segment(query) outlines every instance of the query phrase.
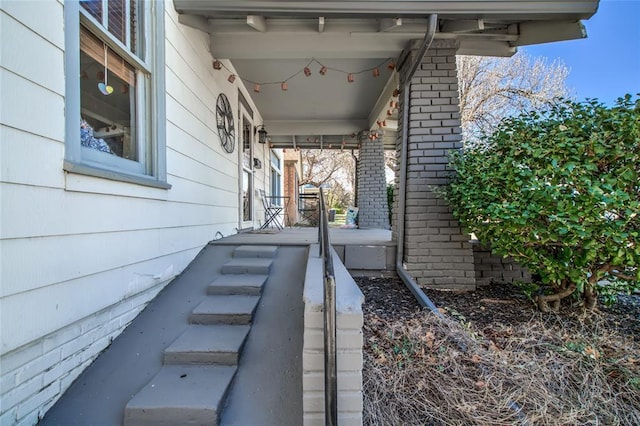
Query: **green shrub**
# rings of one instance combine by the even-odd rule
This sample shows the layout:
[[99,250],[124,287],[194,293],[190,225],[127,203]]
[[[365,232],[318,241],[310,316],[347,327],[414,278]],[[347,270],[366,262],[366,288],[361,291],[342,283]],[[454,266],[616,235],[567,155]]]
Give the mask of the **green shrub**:
[[444,193],[461,225],[476,235],[481,242],[490,244],[494,253],[511,257],[541,278],[544,293],[536,298],[542,310],[557,309],[562,298],[576,293],[582,296],[588,309],[594,307],[602,281],[640,283],[640,98],[628,95],[618,99],[614,107],[608,108],[594,100],[578,103],[565,100],[543,112],[530,112],[504,121],[493,134],[484,136],[479,144],[451,156],[451,163],[456,172]]

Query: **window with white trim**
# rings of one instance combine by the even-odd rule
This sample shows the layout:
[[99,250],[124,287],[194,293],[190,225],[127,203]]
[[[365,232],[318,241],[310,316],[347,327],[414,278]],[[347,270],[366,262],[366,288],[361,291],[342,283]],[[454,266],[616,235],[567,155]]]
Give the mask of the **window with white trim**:
[[274,204],[281,205],[281,198],[282,194],[281,185],[281,177],[282,173],[281,168],[281,162],[280,158],[276,155],[274,151],[270,151],[270,195],[275,198],[272,198]]
[[165,188],[170,187],[166,182],[164,111],[164,49],[163,2],[136,0],[81,0],[77,2],[65,2],[66,94],[66,144],[65,169],[69,171]]

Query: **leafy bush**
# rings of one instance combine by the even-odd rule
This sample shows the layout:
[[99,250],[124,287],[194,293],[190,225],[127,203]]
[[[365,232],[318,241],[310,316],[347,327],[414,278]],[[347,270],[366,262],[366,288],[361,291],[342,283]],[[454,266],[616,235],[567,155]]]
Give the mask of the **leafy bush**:
[[475,233],[479,240],[490,245],[495,254],[510,256],[541,278],[543,291],[537,298],[541,310],[557,309],[561,299],[575,293],[583,296],[587,308],[594,308],[602,281],[640,283],[640,98],[628,95],[618,99],[614,107],[608,108],[594,100],[579,103],[564,100],[543,112],[531,112],[505,120],[493,134],[484,136],[479,144],[451,155],[451,163],[457,172],[444,192],[462,226]]

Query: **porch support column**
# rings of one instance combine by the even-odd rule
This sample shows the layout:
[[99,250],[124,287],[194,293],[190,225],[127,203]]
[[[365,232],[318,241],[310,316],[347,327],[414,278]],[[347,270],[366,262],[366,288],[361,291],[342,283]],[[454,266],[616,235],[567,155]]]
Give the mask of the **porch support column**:
[[[462,149],[462,144],[457,75],[455,54],[459,45],[456,40],[434,40],[411,81],[410,104],[401,108],[409,107],[409,117],[405,223],[404,262],[409,273],[421,286],[436,288],[457,289],[475,289],[474,255],[468,236],[463,233],[458,223],[452,216],[450,208],[442,197],[435,193],[434,189],[447,184],[449,172],[447,152]],[[398,156],[401,148],[400,141],[397,146]],[[400,72],[408,72],[407,65]]]
[[357,172],[357,197],[359,210],[358,217],[359,228],[366,229],[389,229],[388,210],[388,206],[386,192],[386,183],[383,142],[381,138],[372,140],[365,136],[361,136],[359,156],[359,162]]

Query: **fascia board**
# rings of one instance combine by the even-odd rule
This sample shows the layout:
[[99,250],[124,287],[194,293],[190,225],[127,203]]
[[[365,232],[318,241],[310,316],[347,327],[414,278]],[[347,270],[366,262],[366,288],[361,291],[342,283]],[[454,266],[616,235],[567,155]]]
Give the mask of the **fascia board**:
[[478,0],[462,1],[288,1],[232,0],[174,0],[174,6],[179,13],[199,14],[211,16],[220,16],[238,14],[255,14],[267,16],[301,16],[305,15],[316,16],[386,16],[390,17],[407,16],[424,16],[425,14],[436,13],[440,15],[501,15],[571,15],[578,19],[587,19],[596,12],[599,0],[552,1],[548,0],[528,1],[484,1]]

